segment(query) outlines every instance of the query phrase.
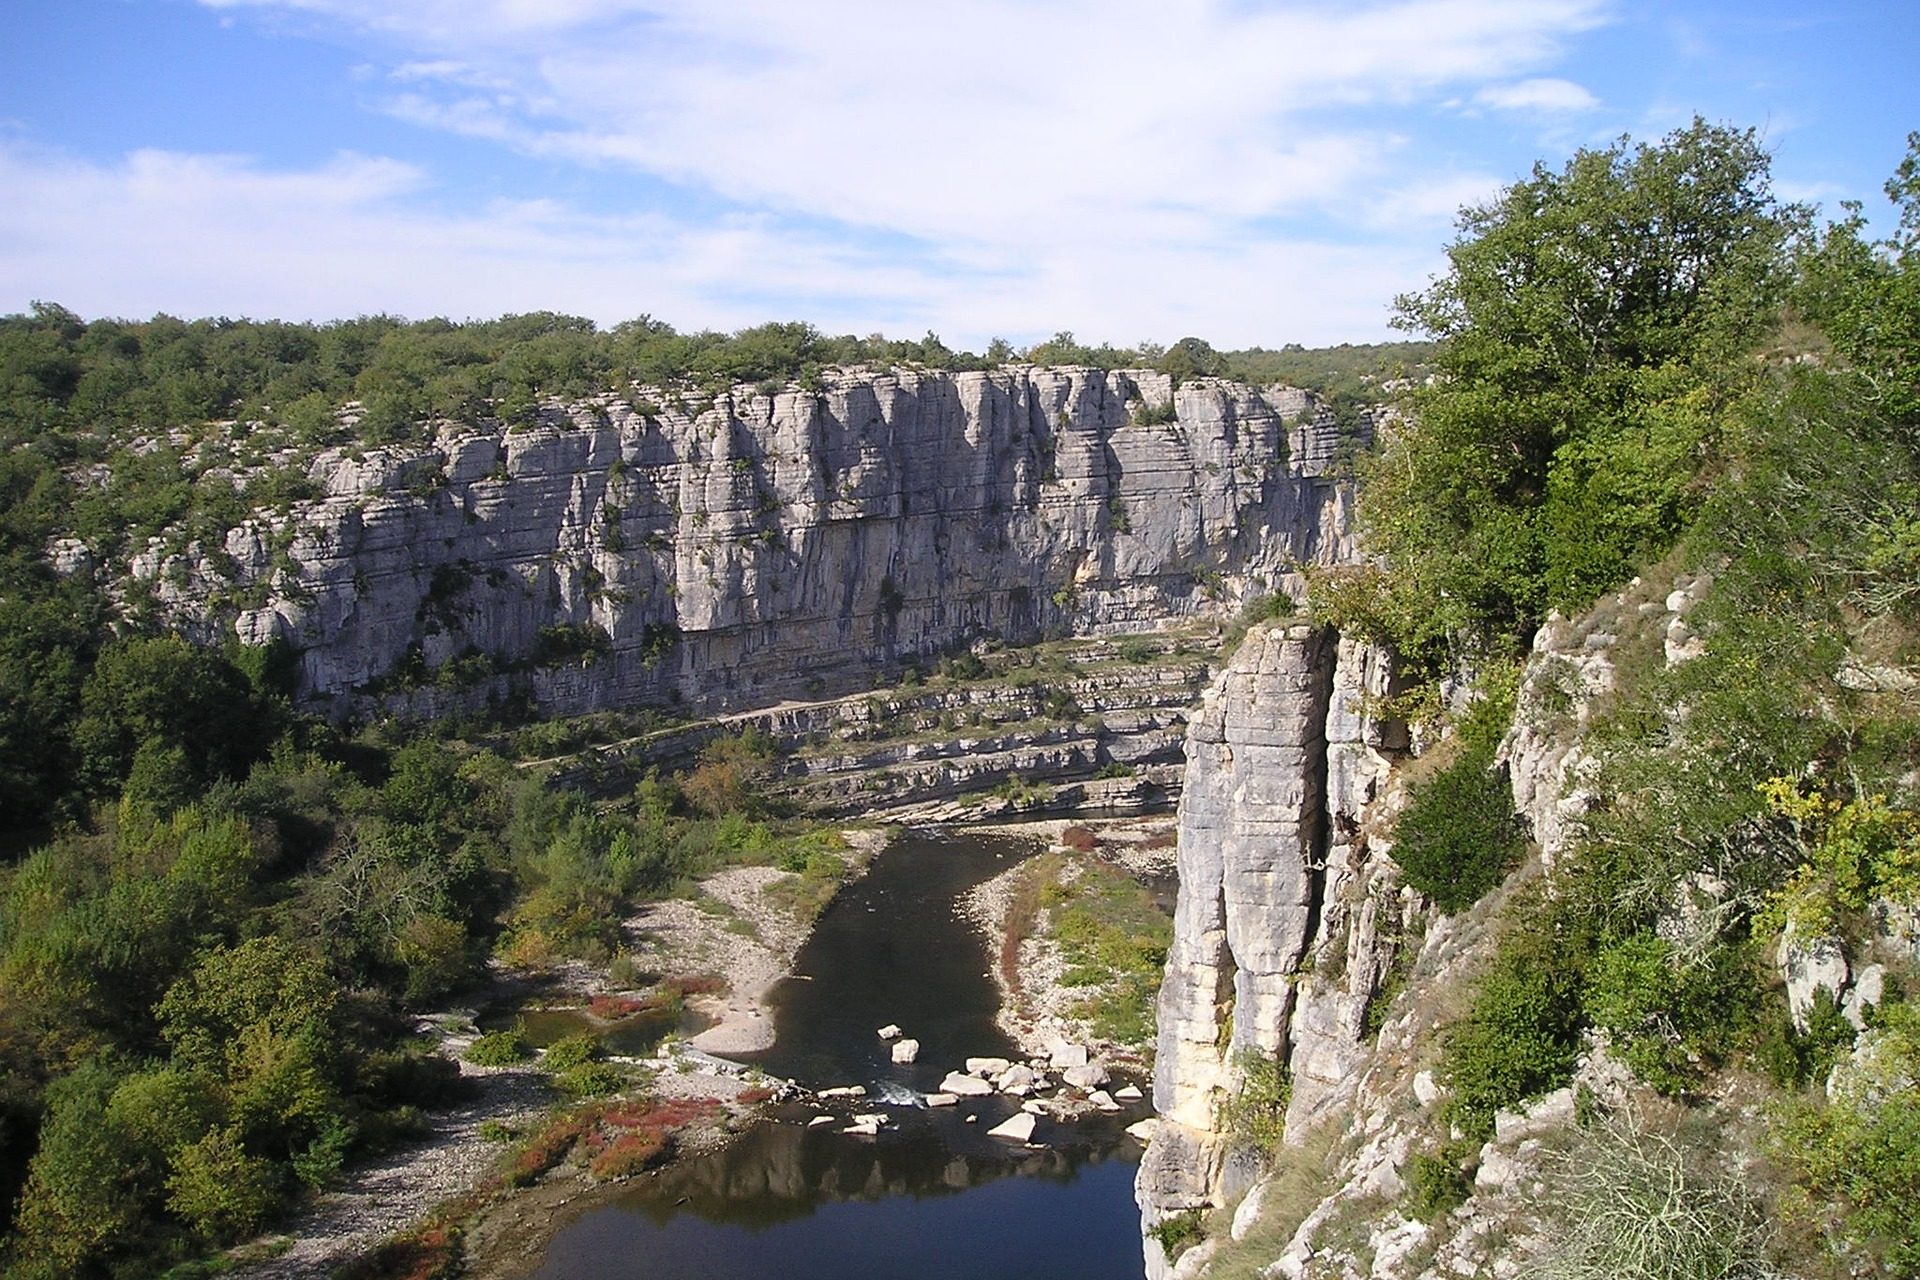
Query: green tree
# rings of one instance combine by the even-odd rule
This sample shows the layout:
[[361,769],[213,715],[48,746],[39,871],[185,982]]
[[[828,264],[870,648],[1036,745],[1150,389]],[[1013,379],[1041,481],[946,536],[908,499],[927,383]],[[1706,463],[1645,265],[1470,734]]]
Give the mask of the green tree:
[[1367,534],[1413,591],[1402,621],[1428,611],[1456,631],[1502,642],[1527,634],[1550,606],[1578,606],[1627,576],[1637,559],[1663,550],[1679,532],[1694,500],[1689,483],[1712,445],[1712,406],[1725,401],[1738,360],[1776,320],[1787,281],[1787,247],[1805,225],[1806,211],[1777,202],[1770,189],[1768,158],[1751,133],[1696,121],[1657,144],[1579,152],[1558,172],[1541,165],[1488,204],[1464,209],[1446,274],[1427,291],[1399,298],[1397,325],[1439,339],[1436,382],[1415,397],[1415,420],[1393,435],[1367,470],[1361,510]]

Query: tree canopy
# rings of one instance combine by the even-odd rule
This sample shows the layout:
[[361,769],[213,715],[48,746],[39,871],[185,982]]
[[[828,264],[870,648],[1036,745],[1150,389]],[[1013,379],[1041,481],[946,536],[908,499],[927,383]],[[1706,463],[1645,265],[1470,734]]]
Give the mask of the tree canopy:
[[1788,249],[1804,235],[1808,213],[1773,196],[1767,156],[1752,133],[1696,122],[1657,143],[1581,151],[1557,171],[1542,164],[1491,202],[1464,210],[1445,274],[1426,290],[1397,300],[1399,326],[1436,339],[1435,380],[1413,397],[1413,417],[1367,470],[1362,516],[1372,546],[1392,562],[1396,600],[1376,612],[1408,651],[1431,651],[1447,634],[1497,642],[1526,635],[1550,607],[1580,604],[1629,575],[1636,561],[1672,543],[1692,506],[1691,479],[1712,447],[1711,409],[1738,392],[1744,355],[1777,320],[1791,275]]

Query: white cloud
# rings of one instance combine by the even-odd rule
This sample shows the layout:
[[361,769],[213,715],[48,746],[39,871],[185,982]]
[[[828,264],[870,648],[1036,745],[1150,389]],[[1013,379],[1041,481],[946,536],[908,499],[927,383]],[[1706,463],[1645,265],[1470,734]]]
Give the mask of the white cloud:
[[1460,173],[1423,178],[1398,187],[1365,210],[1364,220],[1367,225],[1384,229],[1430,229],[1435,224],[1450,225],[1464,207],[1487,203],[1503,189],[1505,181],[1488,174]]
[[1503,110],[1562,113],[1591,111],[1599,106],[1599,100],[1583,86],[1564,79],[1536,78],[1508,84],[1484,87],[1475,94],[1474,101],[1481,105]]
[[[219,5],[298,7],[406,41],[408,88],[385,105],[407,120],[508,142],[537,153],[630,167],[748,204],[937,239],[978,240],[1009,247],[1039,237],[1078,240],[1115,224],[1146,229],[1168,208],[1222,220],[1274,216],[1339,199],[1382,173],[1387,138],[1326,123],[1326,107],[1400,100],[1444,86],[1469,86],[1536,66],[1568,35],[1600,20],[1599,0],[1410,0],[1342,6],[1245,7],[1211,0],[982,0],[931,7],[858,0],[734,0],[571,0],[560,5],[529,0],[204,0]],[[473,94],[475,84],[518,83],[517,93]]]
[[[644,310],[684,323],[744,323],[786,310],[834,328],[937,328],[954,341],[1073,328],[1083,336],[1128,340],[1196,332],[1225,343],[1378,337],[1388,301],[1438,259],[1433,225],[1491,180],[1423,175],[1428,162],[1379,121],[1442,99],[1532,93],[1538,108],[1566,81],[1514,79],[1549,69],[1569,38],[1606,20],[1611,0],[1367,0],[1250,4],[1237,0],[958,0],[942,6],[823,0],[200,0],[216,9],[292,12],[342,28],[385,72],[358,85],[377,108],[412,124],[593,170],[600,207],[618,207],[621,177],[635,173],[632,219],[586,218],[557,207],[504,204],[454,217],[427,213],[428,175],[411,174],[412,188],[365,192],[318,219],[289,201],[288,226],[231,226],[223,234],[302,281],[279,294],[305,314],[311,297],[350,313],[378,305],[419,313],[553,305],[611,319]],[[236,163],[179,157],[252,200],[303,177]],[[267,287],[201,252],[195,265],[254,299]],[[231,313],[214,284],[181,270],[172,285]],[[129,183],[132,162],[68,176],[97,186]],[[111,237],[107,211],[91,209],[70,238]],[[700,225],[694,205],[735,211],[722,226]],[[158,267],[140,263],[127,277],[158,283]]]
[[765,216],[696,223],[659,216],[588,217],[552,201],[501,202],[455,216],[422,211],[423,175],[391,161],[349,155],[304,172],[268,170],[236,158],[146,151],[103,166],[0,143],[0,181],[13,197],[0,208],[0,309],[18,309],[34,298],[56,301],[89,315],[208,314],[325,318],[380,311],[460,317],[542,308],[585,314],[605,324],[648,312],[687,327],[734,328],[776,317],[809,319],[830,331],[917,333],[929,328],[976,350],[997,333],[1020,338],[1072,326],[1084,336],[1130,341],[1196,332],[1238,346],[1304,334],[1335,341],[1377,337],[1384,325],[1383,299],[1422,277],[1436,254],[1274,239],[1205,242],[1175,238],[1141,240],[1117,255],[1105,239],[1051,246],[1028,255],[907,262]]

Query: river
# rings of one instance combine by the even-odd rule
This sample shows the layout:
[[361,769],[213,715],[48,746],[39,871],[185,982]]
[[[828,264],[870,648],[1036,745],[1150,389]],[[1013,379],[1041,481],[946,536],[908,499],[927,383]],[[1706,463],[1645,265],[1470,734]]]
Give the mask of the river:
[[[1132,1181],[1140,1147],[1122,1129],[1145,1110],[1066,1123],[1043,1121],[1032,1149],[987,1137],[985,1130],[1013,1112],[1012,1100],[995,1097],[931,1111],[912,1102],[968,1056],[1019,1056],[993,1022],[998,1003],[986,943],[960,912],[966,893],[1035,850],[1030,840],[944,829],[908,831],[826,910],[774,998],[777,1042],[755,1062],[812,1088],[861,1083],[870,1091],[860,1110],[886,1110],[891,1121],[876,1139],[843,1135],[838,1124],[808,1127],[814,1106],[784,1107],[721,1151],[681,1160],[587,1209],[557,1231],[535,1276],[543,1280],[840,1280],[913,1275],[916,1279],[1135,1280],[1143,1273]],[[876,1028],[895,1022],[923,1045],[917,1065],[895,1066]]]

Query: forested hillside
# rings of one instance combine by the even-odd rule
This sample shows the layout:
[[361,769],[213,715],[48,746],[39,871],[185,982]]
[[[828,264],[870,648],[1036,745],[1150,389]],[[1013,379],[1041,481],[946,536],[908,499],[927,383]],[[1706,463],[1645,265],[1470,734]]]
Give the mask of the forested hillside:
[[[1483,697],[1413,786],[1393,853],[1408,881],[1450,914],[1492,892],[1526,852],[1503,771],[1502,733],[1579,742],[1568,836],[1550,868],[1529,867],[1506,889],[1493,957],[1442,1039],[1445,1129],[1419,1157],[1416,1215],[1433,1222],[1463,1200],[1496,1115],[1564,1085],[1601,1045],[1674,1109],[1648,1105],[1590,1136],[1534,1206],[1550,1225],[1545,1275],[1582,1276],[1914,1275],[1920,1263],[1920,584],[1920,133],[1887,190],[1900,216],[1890,237],[1871,239],[1856,208],[1829,225],[1775,195],[1754,134],[1696,123],[1656,144],[1582,152],[1466,212],[1444,277],[1399,304],[1403,323],[1437,342],[1434,381],[1411,396],[1409,418],[1363,466],[1362,524],[1375,564],[1321,576],[1314,597],[1321,615],[1394,648],[1416,679],[1405,710],[1434,715],[1441,678],[1467,672]],[[1542,636],[1515,697],[1530,640]]]

